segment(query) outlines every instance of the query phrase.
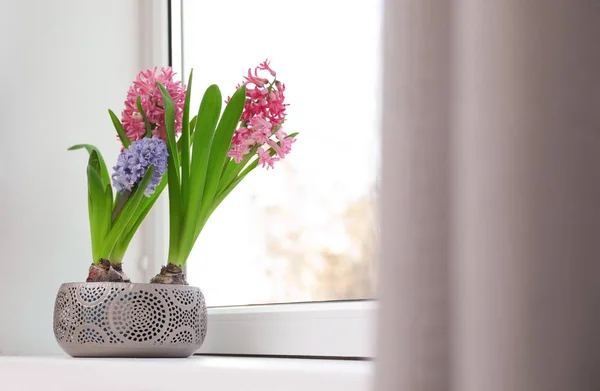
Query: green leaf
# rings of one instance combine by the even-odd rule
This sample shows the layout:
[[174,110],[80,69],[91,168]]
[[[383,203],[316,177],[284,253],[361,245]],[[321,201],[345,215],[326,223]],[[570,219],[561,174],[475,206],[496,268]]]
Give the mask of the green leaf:
[[124,129],[121,123],[118,118],[114,113],[113,111],[109,109],[108,111],[116,131],[124,147],[124,148],[128,148],[131,143],[130,139],[128,138]]
[[[209,157],[213,138],[221,110],[222,97],[219,88],[215,85],[210,85],[206,91],[203,97],[198,111],[190,172],[190,190],[189,200],[184,216],[179,249],[180,253],[187,253],[189,248],[193,246],[192,238],[203,197]],[[183,258],[182,262],[186,262]]]
[[112,219],[113,223],[116,220],[120,213],[122,209],[125,205],[132,193],[131,191],[125,189],[121,193],[117,192],[117,196],[116,196],[114,204],[114,207],[112,211]]
[[107,236],[110,231],[112,227],[112,223],[111,212],[113,205],[112,193],[112,189],[110,185],[105,187],[104,198],[104,209],[102,212],[102,219],[101,228],[103,239]]
[[188,189],[190,173],[190,142],[189,119],[189,108],[191,96],[193,72],[193,69],[190,73],[187,86],[187,91],[184,106],[182,129],[182,133],[180,138],[181,146],[181,154],[182,176],[181,184],[182,202],[182,208],[185,212],[189,201],[189,189]]
[[166,186],[168,181],[167,174],[165,173],[160,183],[156,188],[154,193],[149,197],[144,197],[139,208],[139,214],[132,218],[129,225],[126,229],[124,234],[120,237],[111,254],[111,261],[116,262],[122,261],[129,244],[133,238],[139,227],[146,217]]
[[201,211],[210,206],[217,191],[219,182],[226,159],[226,155],[230,147],[233,134],[239,122],[244,106],[246,98],[246,90],[244,85],[234,93],[225,109],[217,127],[211,146],[208,163],[204,193],[202,198]]
[[190,122],[189,126],[190,132],[190,145],[193,144],[194,131],[196,126],[197,118],[197,116],[194,116]]
[[90,237],[92,249],[92,261],[95,265],[99,263],[99,259],[96,258],[98,252],[97,247],[95,240],[94,209],[94,205],[93,207],[94,202],[92,198],[91,191],[89,175],[88,176],[88,211],[89,219],[90,233]]
[[144,136],[144,137],[148,137],[148,138],[152,136],[152,131],[150,122],[147,117],[145,113],[141,104],[141,98],[139,95],[136,100],[136,104],[138,111],[142,117],[143,120],[145,125],[146,132]]
[[168,257],[169,262],[179,258],[179,246],[181,230],[181,225],[183,217],[183,213],[181,199],[181,192],[179,184],[177,180],[178,168],[174,165],[173,158],[169,157],[168,179],[169,203],[169,253]]
[[[246,98],[246,91],[244,85],[234,93],[225,109],[217,127],[210,147],[210,151],[206,173],[206,178],[204,186],[201,205],[193,229],[183,232],[186,236],[183,243],[181,252],[183,256],[179,265],[183,265],[187,259],[200,232],[213,210],[212,206],[218,187],[219,181],[223,172],[226,161],[226,154],[230,147],[232,136],[239,122],[244,106]],[[194,142],[195,147],[204,143]]]
[[[156,83],[160,90],[163,98],[165,114],[165,122],[167,145],[169,149],[170,156],[172,156],[175,160],[175,167],[180,167],[179,157],[177,153],[171,154],[171,151],[175,152],[177,151],[176,144],[175,129],[174,131],[175,123],[175,111],[173,102],[172,98],[163,85],[157,82]],[[179,172],[177,178],[179,183]]]
[[112,193],[110,189],[110,184],[103,188],[100,172],[100,164],[97,152],[93,150],[89,157],[87,169],[88,185],[88,207],[90,222],[90,228],[92,248],[93,262],[96,263],[103,257],[102,248],[104,240],[110,228],[110,210],[112,203]]
[[101,252],[108,257],[112,252],[116,244],[130,222],[135,216],[144,196],[144,193],[150,181],[154,171],[154,166],[151,165],[125,205],[114,223],[103,244]]
[[[97,174],[99,179],[100,179],[101,167],[98,154],[96,151],[92,151],[89,156],[88,163],[89,166],[94,169]],[[104,182],[103,184],[101,180],[101,182],[104,187]]]
[[86,149],[90,155],[95,151],[97,155],[97,159],[100,165],[100,169],[98,172],[100,176],[102,183],[103,187],[111,183],[109,174],[104,160],[100,150],[96,147],[90,144],[79,144],[68,148],[69,151],[73,150]]
[[258,147],[254,146],[249,152],[240,163],[236,163],[232,158],[227,165],[219,182],[219,185],[217,193],[221,192],[231,184],[236,177],[247,164],[251,158],[255,156],[256,151]]
[[97,264],[101,256],[99,256],[102,243],[102,238],[100,232],[99,220],[100,212],[104,203],[103,202],[103,198],[101,182],[99,177],[92,167],[89,164],[87,168],[88,188],[88,207],[91,239],[93,262]]
[[[189,122],[190,144],[190,147],[193,143],[194,137],[194,129],[196,125],[196,120],[197,116],[193,116],[195,117]],[[182,138],[180,137],[177,141],[177,146],[179,154],[181,155],[182,143]]]
[[179,169],[180,165],[174,130],[175,122],[173,101],[163,85],[157,82],[158,87],[161,91],[163,98],[165,114],[165,122],[167,145],[169,154],[168,161],[168,174],[170,231],[169,258],[169,262],[179,259],[179,246],[181,227],[183,216],[180,175]]

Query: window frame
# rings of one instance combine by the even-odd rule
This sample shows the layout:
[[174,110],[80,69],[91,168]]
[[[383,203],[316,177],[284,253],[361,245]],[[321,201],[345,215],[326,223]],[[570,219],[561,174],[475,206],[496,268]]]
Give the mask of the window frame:
[[[315,302],[216,307],[208,307],[208,334],[198,354],[321,357],[344,358],[371,358],[375,356],[375,326],[377,303],[373,300],[350,300],[346,301]],[[172,66],[178,74],[183,75],[184,63],[183,59],[182,0],[170,0],[166,3],[151,2],[151,22],[155,30],[161,31],[155,39],[164,42],[164,37],[169,37],[168,50],[160,50],[160,60],[155,54],[151,60]],[[158,202],[142,228],[142,239],[146,252],[141,263],[145,277],[150,278],[160,267],[167,254],[168,238],[168,206],[164,199]],[[156,22],[158,14],[169,23]]]

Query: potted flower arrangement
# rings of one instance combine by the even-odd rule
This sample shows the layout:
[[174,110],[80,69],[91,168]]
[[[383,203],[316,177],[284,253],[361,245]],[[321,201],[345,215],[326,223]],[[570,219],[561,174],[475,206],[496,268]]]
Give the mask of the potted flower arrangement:
[[[196,116],[190,119],[190,102],[193,72],[189,77],[187,86],[174,80],[174,73],[171,68],[147,70],[139,74],[128,92],[121,120],[109,109],[109,113],[123,148],[111,175],[99,150],[90,144],[75,145],[69,149],[86,149],[89,155],[87,167],[88,203],[92,250],[92,261],[86,282],[62,284],[57,295],[54,316],[54,332],[59,345],[71,356],[105,357],[187,357],[200,348],[206,334],[206,308],[204,298],[199,288],[187,285],[184,266],[201,231],[216,208],[245,177],[259,165],[268,169],[290,152],[296,134],[286,134],[281,127],[285,121],[284,84],[277,80],[275,72],[266,60],[248,74],[221,110],[223,101],[219,88],[214,84],[206,90]],[[128,246],[137,230],[162,192],[168,186],[170,226],[168,259],[157,275],[148,283],[132,283],[123,269],[123,259]]]

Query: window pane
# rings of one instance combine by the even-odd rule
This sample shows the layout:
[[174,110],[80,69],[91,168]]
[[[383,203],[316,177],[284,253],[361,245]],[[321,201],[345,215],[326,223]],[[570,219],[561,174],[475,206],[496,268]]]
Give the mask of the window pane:
[[204,88],[213,83],[220,85],[224,96],[231,95],[247,69],[269,57],[277,75],[286,85],[286,101],[290,104],[284,129],[287,133],[300,132],[291,154],[269,171],[258,168],[241,183],[217,209],[202,232],[188,263],[188,282],[202,288],[210,306],[304,301],[360,299],[373,297],[375,256],[375,201],[379,156],[379,137],[380,19],[381,5],[379,0],[239,0],[201,1],[183,0],[183,53],[184,75],[194,68],[194,86],[193,107],[198,107]]

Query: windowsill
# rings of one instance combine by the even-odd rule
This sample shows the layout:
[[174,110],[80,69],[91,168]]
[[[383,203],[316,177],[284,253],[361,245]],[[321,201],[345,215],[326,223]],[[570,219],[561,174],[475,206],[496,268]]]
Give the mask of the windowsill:
[[236,354],[270,356],[286,355],[291,356],[367,357],[375,357],[375,330],[377,303],[373,300],[298,303],[212,308],[208,308],[208,334],[200,350],[201,353],[222,354]]
[[159,391],[181,389],[201,389],[207,391],[237,391],[242,389],[246,391],[258,390],[262,391],[329,390],[362,391],[370,390],[374,362],[331,360],[271,358],[194,356],[188,359],[76,359],[64,356],[48,357],[22,357],[2,356],[0,360],[0,377],[2,381],[2,390],[38,390],[85,391],[154,390]]

